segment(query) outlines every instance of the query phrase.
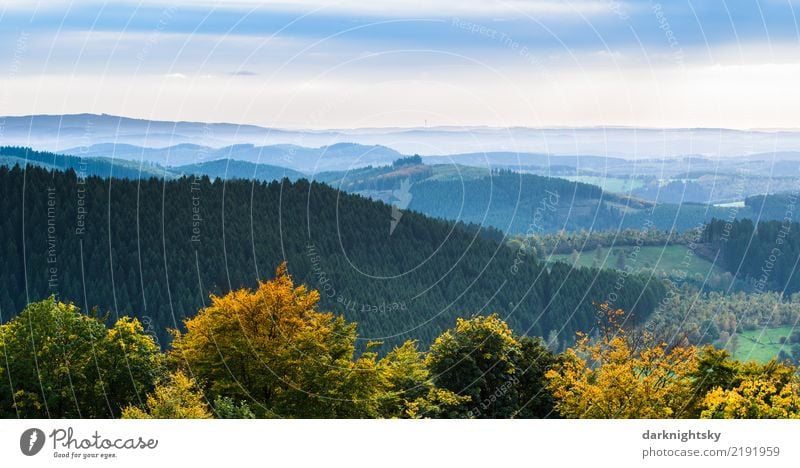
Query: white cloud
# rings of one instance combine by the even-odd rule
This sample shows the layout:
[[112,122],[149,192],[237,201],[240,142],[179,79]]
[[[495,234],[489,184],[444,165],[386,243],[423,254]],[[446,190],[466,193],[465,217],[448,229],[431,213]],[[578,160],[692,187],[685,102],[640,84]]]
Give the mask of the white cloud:
[[683,71],[666,65],[659,68],[589,68],[582,70],[553,70],[552,80],[527,72],[504,70],[502,77],[489,70],[471,70],[453,79],[452,69],[431,70],[426,78],[396,69],[382,77],[356,73],[324,75],[316,78],[295,74],[246,81],[230,75],[202,77],[192,74],[184,79],[165,79],[163,75],[130,76],[54,75],[35,80],[20,77],[8,81],[10,92],[3,114],[98,112],[180,120],[226,121],[277,126],[329,128],[421,125],[426,120],[437,124],[511,126],[579,126],[620,125],[656,127],[797,128],[796,109],[800,108],[800,90],[796,85],[800,64],[730,65],[700,65],[689,63]]
[[[402,16],[418,17],[423,16],[447,17],[456,16],[486,16],[523,13],[536,16],[589,15],[618,15],[623,11],[628,12],[635,8],[632,4],[619,0],[422,0],[235,0],[195,0],[185,5],[192,8],[202,7],[224,9],[249,9],[295,11],[309,11],[316,10],[357,15]],[[4,8],[31,10],[35,8],[46,9],[63,8],[67,6],[102,4],[101,0],[51,0],[35,3],[28,0],[5,0]],[[162,0],[124,0],[120,3],[166,6],[174,4],[180,9],[182,2],[166,2]]]
[[522,13],[537,16],[588,15],[614,15],[623,3],[610,0],[435,0],[373,0],[369,1],[357,0],[341,0],[337,1],[321,0],[268,0],[263,2],[257,1],[236,1],[231,3],[246,7],[258,5],[262,8],[272,8],[290,10],[304,9],[309,10],[317,9],[359,15],[402,16],[418,17],[423,16],[447,17],[456,16],[490,16]]

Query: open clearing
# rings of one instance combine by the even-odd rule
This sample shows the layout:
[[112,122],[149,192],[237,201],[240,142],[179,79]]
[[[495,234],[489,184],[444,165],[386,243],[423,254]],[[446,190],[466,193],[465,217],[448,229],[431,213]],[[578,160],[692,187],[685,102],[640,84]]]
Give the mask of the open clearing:
[[626,194],[630,193],[634,189],[638,188],[644,185],[642,180],[634,178],[604,177],[600,176],[562,176],[562,178],[572,181],[580,182],[599,186],[605,191]]
[[[666,247],[658,246],[647,246],[641,247],[636,254],[632,246],[615,247],[611,248],[602,248],[579,253],[577,262],[577,266],[611,268],[617,268],[619,264],[617,252],[623,250],[625,258],[625,267],[638,271],[644,268],[653,269],[657,273],[664,273],[671,277],[704,278],[711,272],[711,276],[724,274],[723,270],[705,259],[692,254],[685,245],[671,245]],[[572,254],[558,254],[552,256],[550,260],[572,263]]]
[[796,328],[789,326],[768,328],[745,331],[737,334],[738,338],[736,348],[733,354],[734,359],[745,361],[752,360],[764,363],[776,357],[781,350],[790,353],[792,344],[781,344],[779,341],[781,337],[788,337]]

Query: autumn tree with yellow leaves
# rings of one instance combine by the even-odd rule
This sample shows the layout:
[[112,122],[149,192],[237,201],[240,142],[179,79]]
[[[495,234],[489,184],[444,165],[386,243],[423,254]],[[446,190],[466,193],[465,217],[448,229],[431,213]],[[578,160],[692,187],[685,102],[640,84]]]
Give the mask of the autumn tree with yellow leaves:
[[631,334],[619,323],[625,312],[602,305],[599,309],[599,336],[580,335],[576,345],[559,357],[560,363],[547,373],[548,387],[555,399],[557,411],[564,417],[576,418],[800,418],[800,383],[794,366],[773,360],[765,364],[734,361],[727,351],[708,346],[699,350],[693,347],[669,347],[662,342],[657,342],[647,333]]
[[646,334],[634,337],[626,332],[619,322],[624,315],[624,311],[601,305],[599,309],[600,317],[599,336],[593,338],[585,334],[580,335],[575,346],[567,350],[560,358],[559,365],[547,372],[548,388],[554,396],[556,409],[562,416],[570,418],[669,418],[681,415],[691,392],[691,379],[689,375],[694,365],[695,348],[674,347],[670,349],[663,343],[653,343],[651,338]]
[[178,367],[196,376],[209,400],[223,397],[246,402],[258,417],[349,418],[376,417],[432,417],[460,401],[457,396],[445,390],[435,388],[414,342],[407,342],[380,359],[370,343],[361,355],[356,356],[356,324],[346,322],[343,317],[317,310],[319,292],[295,285],[284,264],[278,268],[274,279],[260,283],[255,292],[243,289],[221,296],[212,296],[211,305],[186,322],[186,333],[175,333],[171,361]]
[[357,352],[356,324],[318,309],[319,293],[294,282],[283,264],[272,280],[261,282],[256,290],[239,290],[211,298],[211,304],[185,323],[186,332],[176,332],[172,350],[165,355],[136,319],[121,318],[109,326],[96,312],[85,316],[76,306],[49,299],[31,304],[16,318],[0,326],[0,371],[10,378],[0,383],[0,417],[248,418],[261,417],[344,418],[518,418],[545,417],[592,418],[800,418],[800,382],[795,366],[775,360],[765,364],[735,361],[725,349],[670,346],[637,329],[625,329],[625,312],[603,305],[598,308],[598,325],[593,333],[579,335],[575,345],[555,357],[540,338],[519,336],[496,314],[457,320],[454,327],[443,332],[426,351],[410,340],[381,356],[372,342]]
[[[753,362],[742,363],[732,360],[726,350],[716,350],[711,347],[704,349],[704,357],[699,360],[701,364],[708,361],[710,357],[714,357],[718,363],[717,368],[726,368],[728,377],[712,387],[705,393],[699,392],[698,416],[704,418],[745,418],[750,419],[773,418],[800,418],[800,382],[793,366],[773,360],[765,364]],[[701,370],[696,373],[697,383],[715,373]]]
[[221,396],[248,401],[256,414],[263,417],[373,417],[378,415],[378,378],[376,354],[367,352],[355,359],[356,324],[346,323],[343,317],[317,311],[319,292],[295,285],[284,264],[277,268],[275,279],[260,283],[255,292],[243,289],[221,296],[211,296],[211,305],[186,322],[186,333],[175,333],[171,358],[174,363],[197,377],[210,398]]
[[123,409],[122,419],[207,419],[212,417],[203,395],[199,390],[195,380],[179,371],[170,375],[166,381],[156,387],[154,391],[147,397],[145,409],[133,405]]

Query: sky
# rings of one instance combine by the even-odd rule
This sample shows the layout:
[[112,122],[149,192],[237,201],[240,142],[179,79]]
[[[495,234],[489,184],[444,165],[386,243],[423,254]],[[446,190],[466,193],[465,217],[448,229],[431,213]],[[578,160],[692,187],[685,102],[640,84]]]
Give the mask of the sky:
[[0,115],[104,113],[154,119],[228,122],[292,128],[408,127],[454,125],[505,127],[604,126],[746,128],[798,128],[800,101],[799,0],[722,1],[522,0],[365,0],[225,1],[197,0],[190,2],[62,0],[0,0]]

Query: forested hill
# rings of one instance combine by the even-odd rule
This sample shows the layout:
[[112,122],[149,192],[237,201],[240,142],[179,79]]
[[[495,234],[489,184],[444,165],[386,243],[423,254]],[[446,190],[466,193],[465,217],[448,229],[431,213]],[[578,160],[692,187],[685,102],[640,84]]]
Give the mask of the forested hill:
[[[207,175],[212,178],[218,177],[226,179],[240,178],[264,181],[279,180],[285,177],[294,180],[304,177],[303,173],[279,166],[228,159],[203,160],[190,164],[178,166],[165,166],[152,161],[139,160],[136,155],[129,152],[122,153],[123,157],[113,157],[116,153],[109,151],[106,156],[98,157],[82,155],[76,156],[34,150],[24,147],[7,147],[0,147],[0,165],[11,167],[18,164],[24,167],[28,165],[60,170],[74,170],[79,174],[86,176],[112,177],[134,179],[154,177],[169,179],[177,178],[184,175]],[[196,154],[196,159],[205,159]]]
[[[423,164],[419,155],[396,159],[392,165],[358,167],[345,171],[312,172],[308,177],[346,192],[355,193],[405,209],[414,210],[431,217],[494,228],[511,235],[551,233],[563,230],[610,230],[651,226],[658,229],[684,231],[700,226],[715,217],[724,218],[729,216],[730,208],[690,203],[674,204],[654,203],[623,195],[604,191],[598,186],[556,178],[497,169],[493,170],[456,164]],[[222,178],[268,182],[286,177],[295,180],[306,177],[302,172],[279,166],[228,159],[205,160],[214,154],[194,155],[198,162],[182,166],[164,166],[146,160],[62,155],[19,147],[0,147],[0,165],[11,167],[16,164],[63,170],[73,169],[80,175],[137,179],[157,178],[172,179],[196,174]],[[766,203],[761,211],[752,198],[744,208],[736,208],[736,216],[744,218],[780,219]],[[136,157],[129,147],[122,153],[124,157]],[[192,147],[181,149],[184,159]]]
[[793,211],[798,203],[798,193],[796,191],[788,193],[781,193],[748,197],[744,201],[745,206],[744,209],[752,213],[751,219],[768,220],[785,220],[787,216],[796,222],[798,219]]
[[104,177],[135,178],[162,177],[172,177],[171,173],[164,167],[156,164],[146,162],[142,163],[123,159],[103,157],[82,157],[35,150],[25,147],[0,146],[0,165],[11,167],[18,164],[24,167],[29,165],[58,170],[74,170],[79,173]]
[[[598,186],[564,179],[498,169],[492,170],[461,165],[456,163],[427,165],[418,157],[408,157],[397,161],[391,166],[359,168],[347,171],[318,173],[314,177],[344,191],[357,193],[420,212],[433,217],[491,226],[510,235],[554,233],[561,230],[574,231],[583,229],[597,231],[648,226],[661,230],[682,232],[703,225],[714,217],[726,217],[730,209],[703,204],[691,203],[672,204],[655,203],[620,194],[604,191]],[[738,210],[738,217],[753,217],[752,209],[746,207]]]
[[646,204],[607,193],[597,186],[560,179],[502,170],[494,172],[489,176],[468,180],[428,180],[412,186],[410,192],[412,196],[409,207],[430,215],[447,219],[456,219],[490,225],[509,233],[529,233],[538,234],[557,231],[561,229],[574,230],[589,228],[608,229],[619,225],[618,210],[613,209],[612,204],[621,206],[627,202],[635,208],[644,208]]
[[393,342],[414,337],[426,343],[452,325],[455,317],[497,311],[519,332],[546,336],[557,330],[563,345],[594,323],[593,301],[613,300],[613,305],[631,311],[640,319],[647,317],[664,293],[663,285],[630,274],[623,280],[617,273],[555,265],[550,270],[532,260],[530,256],[447,223],[304,180],[276,182],[226,181],[184,177],[175,180],[78,178],[74,172],[51,171],[29,166],[27,170],[0,168],[0,284],[0,308],[5,321],[29,303],[54,294],[87,310],[95,305],[114,316],[137,315],[165,345],[167,327],[176,327],[208,302],[209,293],[221,294],[233,288],[255,286],[258,278],[270,278],[276,266],[285,259],[295,279],[321,291],[322,307],[359,322],[362,339]]
[[206,162],[201,162],[180,166],[169,167],[169,171],[178,175],[206,175],[212,178],[232,179],[236,178],[240,179],[264,181],[280,180],[285,177],[291,180],[296,180],[305,177],[303,173],[284,167],[260,163],[258,164],[250,162],[231,159],[219,159]]
[[800,256],[800,224],[791,221],[797,208],[797,196],[787,197],[788,203],[783,206],[784,221],[763,221],[756,224],[749,219],[729,221],[723,220],[712,220],[705,228],[702,239],[710,248],[711,252],[719,252],[721,258],[720,265],[738,277],[748,280],[757,293],[771,290],[789,294],[800,292],[800,270],[798,263]]
[[418,155],[397,160],[392,166],[359,168],[348,171],[315,174],[314,178],[346,191],[357,193],[420,212],[433,217],[491,226],[511,234],[556,232],[561,229],[608,229],[619,226],[621,220],[620,209],[643,209],[651,204],[604,192],[598,186],[551,177],[520,173],[502,169],[491,170],[455,164],[426,165]]
[[[562,230],[570,231],[587,230],[598,231],[630,228],[641,229],[646,226],[661,230],[683,232],[703,225],[712,219],[729,217],[730,208],[694,203],[655,203],[636,198],[604,191],[597,186],[555,178],[505,171],[494,171],[490,177],[467,179],[427,180],[411,185],[408,190],[410,200],[409,207],[431,216],[493,226],[511,235],[552,233]],[[750,205],[736,210],[737,218],[756,217],[757,213]],[[765,213],[766,218],[773,213]]]

